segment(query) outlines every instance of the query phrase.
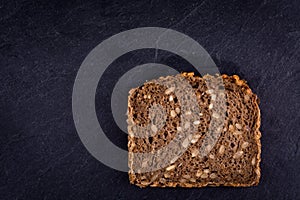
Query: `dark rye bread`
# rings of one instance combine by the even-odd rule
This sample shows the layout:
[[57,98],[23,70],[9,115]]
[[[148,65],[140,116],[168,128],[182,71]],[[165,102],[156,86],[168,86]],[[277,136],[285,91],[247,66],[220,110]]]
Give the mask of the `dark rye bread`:
[[[209,90],[206,83],[212,83],[216,78],[206,74],[203,78],[195,76],[193,73],[181,73],[175,77],[184,77],[189,83],[193,87],[201,113],[199,123],[197,123],[197,131],[193,132],[193,137],[197,136],[197,141],[190,144],[185,152],[178,158],[173,159],[168,165],[162,168],[147,172],[143,172],[135,167],[134,162],[139,162],[132,153],[149,153],[157,151],[171,142],[174,138],[177,128],[180,124],[181,106],[174,92],[169,90],[164,86],[155,83],[155,81],[150,81],[139,87],[131,90],[128,100],[128,132],[129,168],[130,166],[129,177],[130,183],[143,187],[149,186],[156,187],[193,187],[216,186],[253,186],[259,184],[260,174],[260,163],[261,145],[260,140],[261,134],[259,130],[260,124],[260,111],[258,106],[259,100],[251,90],[244,80],[242,80],[236,75],[231,76],[223,75],[218,78],[222,78],[225,89],[225,107],[226,113],[224,123],[220,132],[220,136],[215,144],[207,155],[203,157],[199,156],[199,151],[206,135],[212,116],[211,106],[216,103],[216,96],[222,95]],[[139,126],[144,127],[150,123],[149,108],[155,104],[160,104],[168,113],[165,124],[158,129],[156,134],[146,138],[134,137],[137,131],[132,128],[132,122]],[[173,78],[174,76],[161,78],[167,80]],[[138,166],[145,166],[150,162],[146,162]],[[175,110],[175,116],[169,116],[173,114]]]

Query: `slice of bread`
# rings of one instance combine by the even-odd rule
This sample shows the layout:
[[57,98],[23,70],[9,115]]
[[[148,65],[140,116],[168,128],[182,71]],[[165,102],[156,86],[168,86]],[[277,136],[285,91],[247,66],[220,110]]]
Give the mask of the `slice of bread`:
[[[261,145],[260,140],[261,134],[259,130],[260,124],[260,111],[258,106],[259,100],[246,83],[236,75],[230,76],[225,75],[197,77],[192,73],[183,73],[175,76],[161,77],[159,83],[172,82],[171,86],[166,87],[167,84],[158,84],[157,80],[150,81],[141,86],[130,91],[128,101],[128,125],[129,177],[130,183],[143,187],[149,186],[156,187],[193,187],[216,186],[253,186],[259,184],[260,174],[260,163]],[[174,79],[182,78],[188,82],[192,89],[194,96],[188,98],[186,102],[180,95],[189,89],[180,88]],[[216,106],[224,115],[220,128],[215,127],[219,133],[215,135],[215,131],[209,131],[213,120],[216,116],[213,111]],[[182,124],[182,116],[193,115],[197,116],[192,125],[196,129],[192,129],[191,135],[187,135],[188,141],[179,135],[189,132],[184,129],[190,127],[190,123]],[[195,101],[198,109],[191,109],[193,113],[184,109],[193,107]],[[214,84],[220,80],[223,85]],[[181,146],[175,142],[180,141]],[[203,153],[203,149],[208,150]],[[207,143],[214,140],[215,142]]]

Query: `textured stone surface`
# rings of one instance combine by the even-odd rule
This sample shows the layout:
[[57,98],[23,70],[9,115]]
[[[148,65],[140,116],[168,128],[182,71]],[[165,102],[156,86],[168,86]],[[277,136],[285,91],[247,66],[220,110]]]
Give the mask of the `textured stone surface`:
[[[5,0],[0,2],[0,125],[0,199],[167,199],[262,199],[299,199],[299,164],[299,140],[299,102],[300,69],[299,65],[300,29],[299,1],[256,1],[247,2],[208,1],[180,2],[166,1],[162,3],[155,1],[129,1],[125,3],[92,1],[84,3],[80,1],[29,1],[17,1]],[[71,98],[73,83],[78,69],[85,56],[99,43],[110,36],[125,30],[143,26],[159,26],[178,30],[197,40],[211,55],[222,73],[237,74],[248,81],[249,85],[261,100],[262,127],[262,176],[259,186],[250,188],[163,189],[155,188],[140,189],[129,184],[128,175],[108,168],[93,158],[82,145],[74,127],[71,109]],[[96,100],[98,118],[110,139],[116,144],[126,150],[127,138],[113,122],[109,104],[113,85],[124,72],[136,65],[154,61],[172,66],[183,71],[192,71],[191,66],[178,57],[166,52],[159,51],[157,57],[154,50],[145,50],[131,52],[117,60],[105,73],[99,84]]]

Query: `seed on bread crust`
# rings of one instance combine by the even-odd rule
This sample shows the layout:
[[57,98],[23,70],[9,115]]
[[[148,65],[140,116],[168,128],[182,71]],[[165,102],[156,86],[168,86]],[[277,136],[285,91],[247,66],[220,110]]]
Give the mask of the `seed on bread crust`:
[[171,170],[175,169],[176,165],[172,165],[168,167],[167,166],[166,171],[171,171]]
[[223,145],[221,145],[219,149],[219,153],[222,154],[223,154],[225,150],[225,146]]
[[168,88],[166,91],[165,89],[165,94],[167,94],[167,95],[173,92],[174,92],[175,88],[176,87],[172,87]]
[[173,109],[170,113],[171,117],[173,118],[177,116],[177,115]]
[[240,158],[243,154],[245,152],[241,151],[237,151],[234,155],[233,158],[235,159]]

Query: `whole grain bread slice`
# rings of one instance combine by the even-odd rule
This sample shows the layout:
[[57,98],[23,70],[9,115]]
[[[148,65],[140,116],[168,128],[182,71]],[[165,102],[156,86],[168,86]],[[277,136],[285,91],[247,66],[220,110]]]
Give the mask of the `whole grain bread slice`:
[[[141,86],[130,91],[128,99],[128,127],[129,175],[130,183],[143,187],[149,186],[156,187],[193,187],[216,186],[253,186],[259,183],[260,175],[261,145],[260,140],[261,134],[259,130],[260,124],[260,111],[258,106],[259,100],[246,83],[246,81],[242,80],[236,75],[230,76],[229,75],[196,77],[193,73],[184,73],[174,76],[162,77],[159,79],[165,82],[175,78],[184,78],[192,87],[199,107],[198,120],[194,121],[195,129],[184,152],[179,157],[169,158],[173,150],[160,154],[161,156],[153,158],[145,157],[141,158],[137,156],[138,154],[149,155],[159,151],[170,144],[176,137],[177,131],[183,128],[180,123],[182,119],[180,115],[191,114],[187,112],[183,113],[181,102],[175,94],[176,87],[167,88],[166,86],[159,84],[154,80],[145,83]],[[211,145],[204,144],[209,129],[210,123],[215,116],[212,111],[214,106],[222,104],[217,100],[221,97],[225,97],[221,109],[225,111],[225,115],[221,129],[215,144]],[[153,118],[150,117],[149,109],[155,105],[160,105],[165,111],[165,124],[159,124],[162,119],[156,121],[157,125],[153,125]],[[164,166],[153,168],[147,171],[142,170],[151,165],[155,166],[157,162],[163,161],[168,160]],[[222,80],[222,86],[218,86],[221,90],[216,88],[210,89],[209,84],[212,85],[218,78]],[[211,146],[208,152],[205,156],[201,155],[201,148]],[[149,129],[137,129],[136,127],[145,127],[152,123]],[[147,137],[138,136],[142,131]]]

